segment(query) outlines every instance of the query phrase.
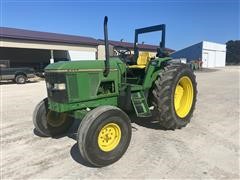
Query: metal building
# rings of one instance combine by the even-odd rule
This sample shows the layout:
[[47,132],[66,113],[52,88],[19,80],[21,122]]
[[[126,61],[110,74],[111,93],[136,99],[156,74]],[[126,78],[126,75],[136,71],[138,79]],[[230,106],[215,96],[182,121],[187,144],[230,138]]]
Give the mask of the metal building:
[[[0,45],[1,59],[5,59],[10,60],[11,66],[28,66],[38,69],[41,65],[45,66],[51,62],[73,59],[77,58],[81,58],[83,56],[88,58],[86,59],[96,59],[97,48],[98,44],[94,38],[53,33],[45,32],[33,31],[21,29],[9,28],[4,27],[0,27],[0,35],[1,41]],[[72,58],[72,54],[75,56]],[[77,57],[75,57],[77,52]]]
[[176,58],[186,58],[187,60],[187,62],[198,60],[202,60],[203,64],[202,63],[202,67],[208,68],[221,67],[225,67],[226,59],[226,45],[224,44],[215,43],[213,42],[203,41],[199,43],[198,43],[175,52],[171,54],[171,57]]

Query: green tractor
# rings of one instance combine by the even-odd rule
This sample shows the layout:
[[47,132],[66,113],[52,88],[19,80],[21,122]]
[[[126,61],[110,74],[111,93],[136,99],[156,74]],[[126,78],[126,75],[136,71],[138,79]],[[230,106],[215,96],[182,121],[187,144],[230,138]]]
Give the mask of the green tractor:
[[[131,121],[128,114],[133,111],[137,117],[147,117],[158,122],[164,129],[169,130],[179,129],[185,126],[189,123],[195,107],[197,93],[195,76],[190,68],[183,64],[171,62],[171,59],[165,51],[165,24],[138,29],[135,30],[134,54],[132,55],[130,50],[123,47],[117,49],[119,57],[109,57],[109,50],[107,26],[107,17],[104,18],[104,35],[106,60],[63,62],[59,62],[48,65],[45,69],[45,74],[48,97],[44,99],[36,106],[33,117],[33,122],[37,131],[43,136],[56,136],[67,132],[75,119],[80,120],[77,137],[79,152],[86,162],[94,166],[101,167],[109,165],[119,160],[128,148],[132,134]],[[144,58],[139,56],[138,43],[138,36],[144,33],[153,32],[155,31],[162,31],[161,41],[155,58]]]

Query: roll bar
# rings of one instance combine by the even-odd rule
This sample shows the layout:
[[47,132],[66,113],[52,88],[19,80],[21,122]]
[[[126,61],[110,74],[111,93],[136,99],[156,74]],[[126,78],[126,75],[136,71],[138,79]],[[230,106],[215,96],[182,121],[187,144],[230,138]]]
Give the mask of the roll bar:
[[159,24],[161,25],[149,26],[151,27],[140,28],[135,30],[134,49],[134,63],[137,63],[138,55],[139,57],[138,42],[138,38],[139,34],[150,33],[148,32],[162,31],[161,41],[159,45],[158,51],[162,50],[162,52],[165,47],[165,37],[166,25],[164,24]]

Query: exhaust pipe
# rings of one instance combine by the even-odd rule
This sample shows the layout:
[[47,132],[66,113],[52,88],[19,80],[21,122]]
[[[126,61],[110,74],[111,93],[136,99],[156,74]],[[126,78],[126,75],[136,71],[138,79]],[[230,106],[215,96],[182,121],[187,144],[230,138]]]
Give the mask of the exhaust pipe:
[[110,69],[109,60],[109,46],[108,37],[108,33],[107,26],[108,18],[109,17],[105,16],[104,21],[104,35],[105,51],[105,56],[106,60],[105,61],[105,69],[103,73],[105,77],[107,77],[109,73]]

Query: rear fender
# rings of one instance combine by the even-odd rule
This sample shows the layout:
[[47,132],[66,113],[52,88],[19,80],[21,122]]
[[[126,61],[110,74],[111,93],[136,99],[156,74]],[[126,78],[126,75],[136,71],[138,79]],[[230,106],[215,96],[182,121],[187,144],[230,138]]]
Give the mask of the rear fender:
[[167,64],[171,59],[170,57],[165,57],[167,58],[159,58],[155,60],[151,61],[150,62],[148,65],[146,69],[145,76],[143,84],[143,88],[145,89],[149,89],[153,86],[152,85],[155,81],[156,80],[159,73]]

